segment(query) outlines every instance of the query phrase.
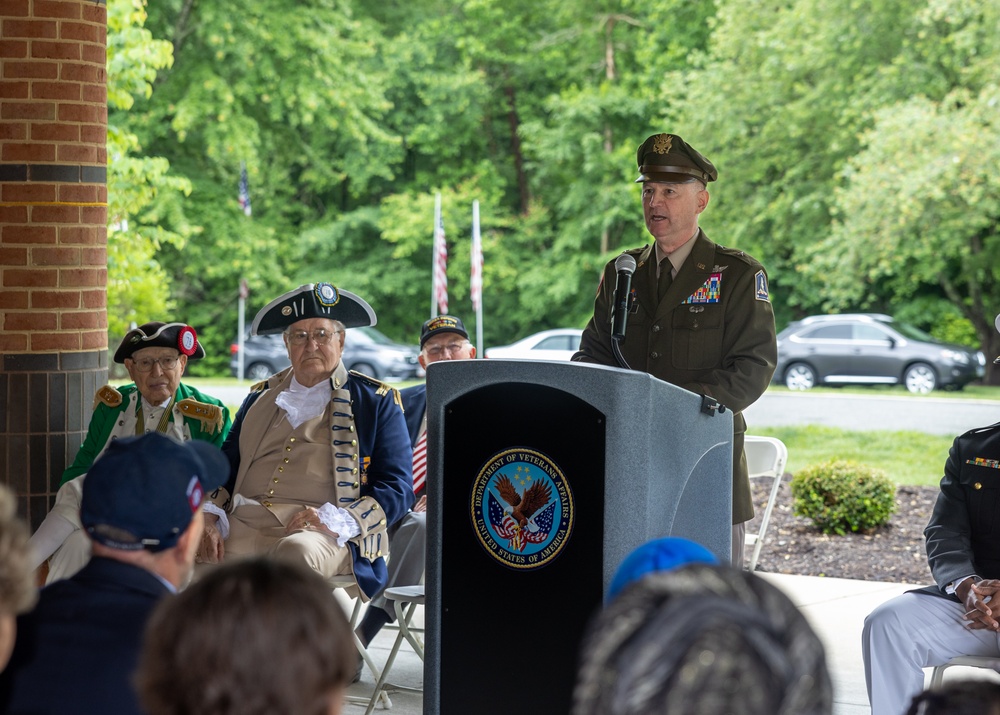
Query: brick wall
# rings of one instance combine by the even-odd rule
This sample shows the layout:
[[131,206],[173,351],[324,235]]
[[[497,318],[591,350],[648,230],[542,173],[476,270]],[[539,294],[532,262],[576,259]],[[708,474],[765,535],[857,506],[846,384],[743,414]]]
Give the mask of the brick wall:
[[0,4],[0,470],[0,480],[16,490],[22,512],[35,526],[43,517],[63,469],[72,460],[86,430],[94,392],[107,379],[106,248],[107,197],[106,178],[106,8],[104,0],[3,0]]

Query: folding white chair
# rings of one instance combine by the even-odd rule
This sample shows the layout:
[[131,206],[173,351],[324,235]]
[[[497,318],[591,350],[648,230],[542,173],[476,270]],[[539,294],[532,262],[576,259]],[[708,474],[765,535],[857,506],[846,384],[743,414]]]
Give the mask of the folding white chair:
[[1000,673],[1000,659],[994,657],[982,656],[957,656],[946,663],[933,668],[929,685],[929,689],[934,689],[940,686],[943,681],[946,668],[954,666],[961,666],[982,668],[991,670]]
[[748,465],[749,478],[771,477],[773,481],[767,502],[764,508],[759,530],[756,534],[746,533],[746,545],[753,545],[753,550],[747,569],[751,572],[755,570],[773,508],[777,497],[788,456],[787,448],[779,439],[768,437],[745,435],[744,447]]
[[392,707],[387,695],[387,689],[412,692],[422,692],[422,688],[388,684],[387,679],[403,641],[407,641],[422,662],[424,658],[423,644],[418,635],[424,629],[413,627],[411,623],[416,607],[425,603],[424,585],[415,585],[389,588],[384,591],[385,598],[392,601],[397,621],[398,632],[390,653],[383,667],[368,705],[365,715],[371,715],[379,700],[383,700],[383,709]]
[[[349,620],[353,639],[357,651],[377,682],[381,677],[381,671],[375,663],[366,647],[355,632],[362,609],[362,600],[360,595],[356,595],[357,585],[354,577],[350,575],[335,575],[326,580],[334,592],[338,589],[344,589],[346,597],[353,600],[353,606]],[[365,697],[348,695],[345,699],[349,702],[360,704],[367,704],[370,700]],[[383,706],[387,708],[391,707],[391,702],[386,694],[382,692],[379,697],[383,702]],[[376,700],[373,696],[372,701]]]

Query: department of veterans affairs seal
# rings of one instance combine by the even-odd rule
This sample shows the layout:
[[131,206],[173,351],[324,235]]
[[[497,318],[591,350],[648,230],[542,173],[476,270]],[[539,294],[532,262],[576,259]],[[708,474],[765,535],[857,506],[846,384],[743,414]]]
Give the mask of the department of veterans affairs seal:
[[473,485],[471,499],[471,517],[478,540],[489,554],[505,566],[516,569],[534,569],[543,566],[558,556],[571,536],[574,519],[574,508],[572,492],[561,470],[546,456],[534,450],[514,448],[498,453],[482,468]]

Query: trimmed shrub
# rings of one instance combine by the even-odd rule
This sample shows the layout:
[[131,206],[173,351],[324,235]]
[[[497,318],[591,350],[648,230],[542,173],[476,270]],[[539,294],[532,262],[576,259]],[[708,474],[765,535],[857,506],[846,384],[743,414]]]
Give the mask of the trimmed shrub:
[[849,532],[866,531],[886,523],[895,510],[895,485],[882,470],[852,461],[835,460],[803,469],[791,480],[794,514],[809,518],[822,533],[843,535]]

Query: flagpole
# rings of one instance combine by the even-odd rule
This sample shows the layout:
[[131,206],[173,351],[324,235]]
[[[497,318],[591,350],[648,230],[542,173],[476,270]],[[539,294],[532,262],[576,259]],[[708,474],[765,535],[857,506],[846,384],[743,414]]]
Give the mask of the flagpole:
[[432,248],[432,277],[430,318],[437,317],[437,289],[438,275],[437,268],[438,236],[441,219],[441,193],[436,194],[435,203],[434,222]]
[[473,200],[473,211],[471,267],[470,292],[476,316],[476,347],[478,357],[484,357],[482,346],[483,342],[482,305],[482,270],[483,264],[480,227],[479,201]]

